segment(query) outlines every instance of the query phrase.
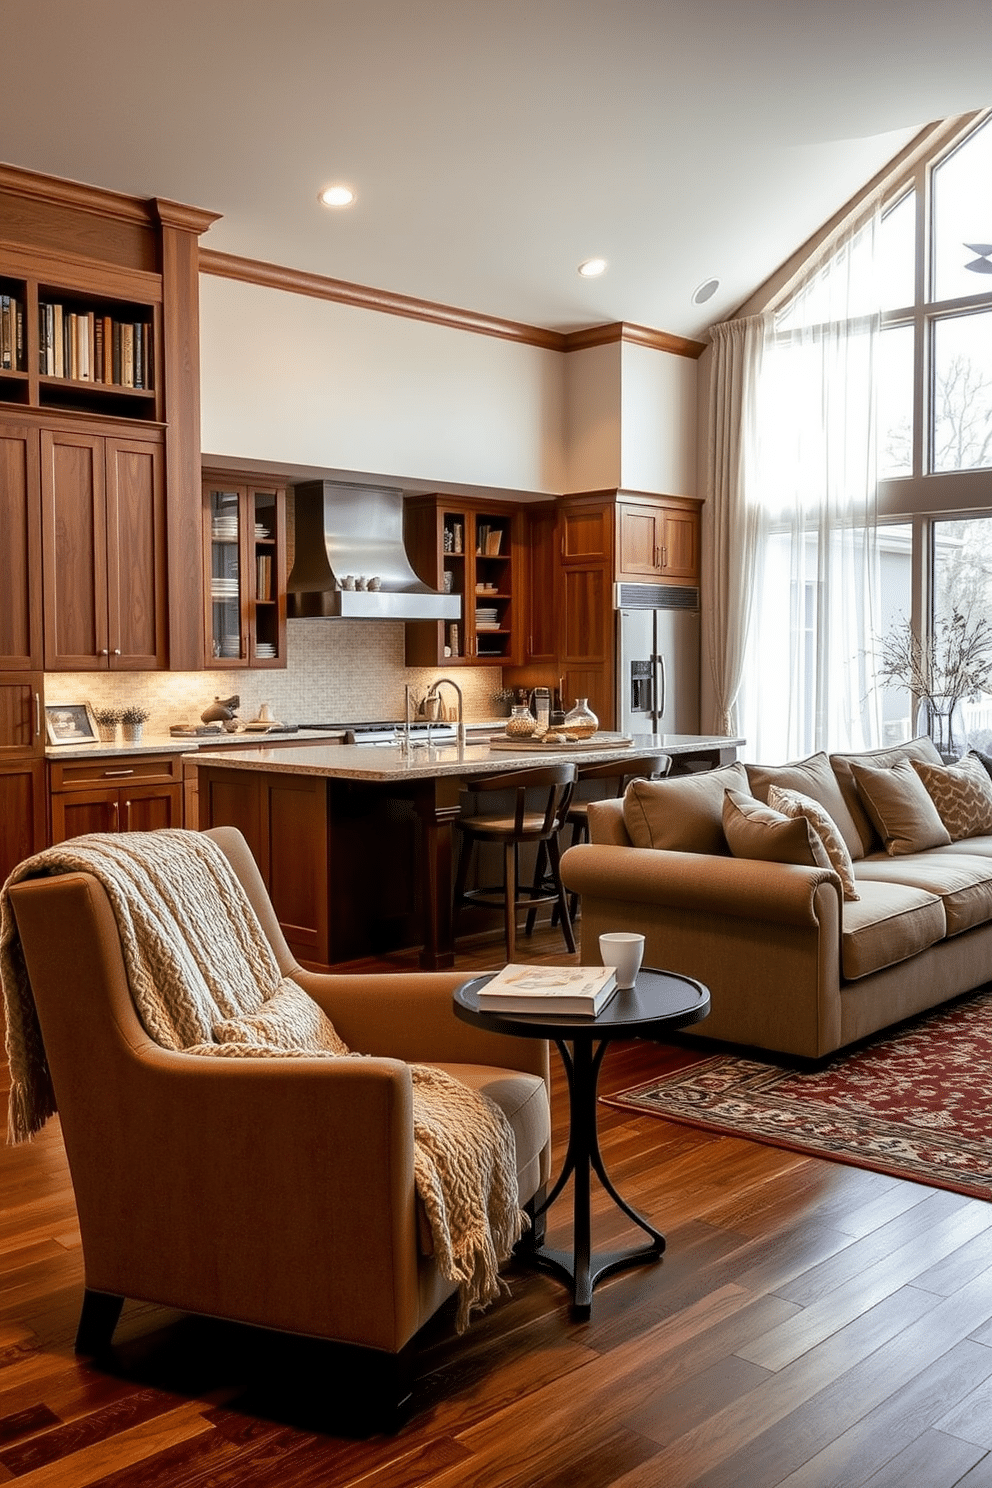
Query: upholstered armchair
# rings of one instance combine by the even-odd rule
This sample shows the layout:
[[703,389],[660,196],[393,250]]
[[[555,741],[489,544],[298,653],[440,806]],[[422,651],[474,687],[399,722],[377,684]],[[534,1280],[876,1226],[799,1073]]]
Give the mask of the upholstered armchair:
[[24,880],[9,890],[50,1069],[76,1198],[85,1264],[85,1288],[76,1349],[93,1354],[109,1343],[126,1297],[338,1342],[372,1353],[399,1402],[408,1391],[413,1338],[455,1288],[438,1273],[415,1191],[410,1062],[434,1064],[495,1099],[514,1129],[520,1202],[532,1201],[548,1178],[550,1135],[547,1044],[477,1031],[453,1016],[451,993],[463,978],[455,973],[341,975],[308,973],[294,962],[244,838],[231,827],[211,831],[247,892],[280,965],[322,1007],[347,1045],[371,1058],[206,1059],[161,1048],[145,1032],[132,1003],[114,911],[98,878],[80,872]]

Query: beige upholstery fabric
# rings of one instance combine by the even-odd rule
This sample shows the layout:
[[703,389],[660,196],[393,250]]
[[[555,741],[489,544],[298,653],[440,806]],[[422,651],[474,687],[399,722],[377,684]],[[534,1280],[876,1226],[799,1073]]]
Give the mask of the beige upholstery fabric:
[[799,791],[784,789],[772,784],[768,793],[769,806],[790,817],[804,817],[818,837],[827,855],[830,865],[840,877],[845,900],[852,901],[859,897],[851,857],[843,837],[831,816],[819,802]]
[[903,759],[889,767],[852,761],[851,770],[865,808],[887,852],[894,857],[909,854],[946,844],[951,838],[910,759]]
[[642,848],[658,848],[686,852],[727,855],[728,850],[723,828],[723,793],[728,788],[744,793],[748,791],[747,774],[742,764],[735,764],[694,775],[671,777],[656,781],[637,780],[630,784],[623,799],[623,818],[633,845]]
[[330,1020],[316,1002],[294,983],[283,981],[258,1012],[233,1017],[213,1023],[214,1038],[221,1043],[262,1045],[287,1050],[303,1047],[319,1049],[334,1055],[343,1056],[349,1053],[348,1047],[339,1037]]
[[727,790],[724,797],[723,827],[730,853],[736,857],[764,861],[801,864],[809,867],[831,868],[831,862],[819,837],[803,816],[793,818],[741,792]]
[[831,753],[828,758],[849,815],[858,834],[860,845],[856,851],[849,839],[842,821],[834,817],[843,831],[854,861],[872,852],[882,845],[877,832],[865,808],[852,773],[851,765],[854,760],[870,766],[891,766],[906,758],[941,764],[942,760],[934,744],[927,736],[921,736],[892,747],[855,753]]
[[921,889],[939,897],[943,902],[946,920],[946,935],[952,936],[992,919],[992,858],[945,852],[924,852],[892,859],[881,855],[864,860],[857,867],[858,880],[863,892],[868,882],[896,882]]
[[848,980],[855,980],[912,957],[943,938],[945,931],[945,914],[939,897],[921,888],[879,880],[861,882],[861,895],[857,903],[844,903],[841,954],[843,976]]
[[965,839],[992,831],[992,779],[977,756],[969,754],[956,764],[940,766],[915,760],[914,766],[935,805],[952,841]]
[[817,802],[824,808],[840,832],[852,858],[863,856],[864,848],[860,829],[852,816],[826,753],[820,752],[804,760],[776,766],[765,766],[750,764],[745,765],[752,794],[762,800],[768,800],[769,788],[773,785],[782,789],[799,792]]

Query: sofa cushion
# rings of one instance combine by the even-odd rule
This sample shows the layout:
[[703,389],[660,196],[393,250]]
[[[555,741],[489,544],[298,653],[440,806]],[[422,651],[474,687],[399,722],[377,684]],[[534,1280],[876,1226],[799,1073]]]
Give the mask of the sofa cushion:
[[898,856],[918,852],[947,843],[951,838],[911,759],[905,758],[887,766],[851,759],[850,765],[862,802],[888,854]]
[[851,857],[846,844],[838,828],[824,807],[812,798],[799,791],[783,789],[776,785],[771,785],[768,794],[769,806],[789,816],[805,818],[820,840],[829,859],[830,865],[840,878],[844,897],[847,901],[859,898]]
[[917,759],[931,763],[942,763],[941,756],[928,736],[921,736],[895,746],[876,750],[851,753],[830,753],[829,762],[851,819],[860,839],[857,851],[852,845],[841,821],[835,816],[852,853],[852,858],[856,860],[877,849],[881,845],[878,836],[860,798],[851,768],[851,761],[860,761],[868,765],[892,766],[902,759]]
[[730,852],[735,857],[761,861],[793,864],[830,869],[830,859],[817,833],[804,817],[792,817],[741,792],[727,790],[724,797],[723,816],[723,829]]
[[747,774],[742,764],[735,764],[692,775],[673,777],[655,781],[637,780],[628,785],[623,804],[624,822],[633,845],[640,848],[656,848],[727,856],[728,850],[722,822],[724,791],[729,788],[744,793],[748,790]]
[[912,762],[935,806],[953,842],[992,831],[992,779],[979,759],[969,754],[955,764],[936,765],[920,761]]
[[752,794],[766,802],[770,786],[800,792],[820,804],[827,812],[839,830],[852,857],[861,857],[864,851],[862,835],[847,805],[839,783],[826,753],[821,752],[800,761],[774,766],[765,766],[749,764],[745,765]]
[[844,980],[853,981],[910,958],[944,938],[946,921],[943,904],[938,896],[924,889],[883,880],[862,880],[859,867],[860,898],[855,902],[843,902],[841,965]]
[[869,882],[899,883],[926,891],[940,898],[944,907],[947,936],[952,936],[992,919],[992,858],[938,850],[893,859],[880,854],[861,861],[856,870],[859,886],[863,894]]

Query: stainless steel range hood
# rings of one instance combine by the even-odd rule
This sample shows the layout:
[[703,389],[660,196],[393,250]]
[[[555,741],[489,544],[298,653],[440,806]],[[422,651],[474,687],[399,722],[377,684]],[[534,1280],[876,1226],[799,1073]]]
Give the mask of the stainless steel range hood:
[[[403,539],[403,500],[401,490],[323,480],[295,486],[295,559],[288,583],[287,613],[291,618],[322,617],[404,620],[458,620],[461,609],[461,597],[436,591],[417,577],[408,560]],[[377,590],[344,587],[349,577],[353,582],[379,580]]]

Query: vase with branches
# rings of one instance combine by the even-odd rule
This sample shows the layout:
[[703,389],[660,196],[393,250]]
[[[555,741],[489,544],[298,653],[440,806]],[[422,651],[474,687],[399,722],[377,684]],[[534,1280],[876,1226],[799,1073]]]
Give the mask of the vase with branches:
[[960,705],[965,701],[976,701],[992,689],[992,624],[984,617],[973,620],[956,609],[936,620],[927,638],[922,641],[905,619],[895,623],[881,640],[876,675],[878,680],[909,689],[916,699],[920,719],[944,759],[955,759],[963,753],[967,742]]

